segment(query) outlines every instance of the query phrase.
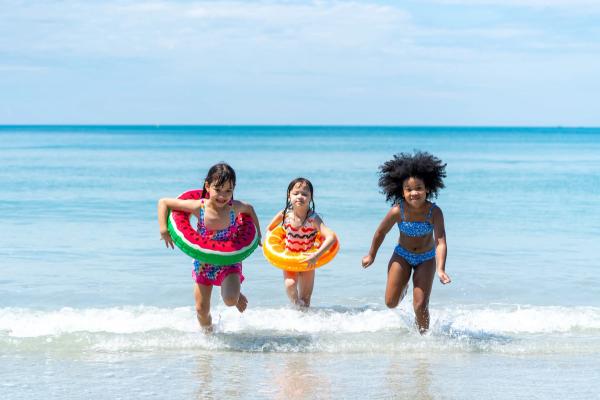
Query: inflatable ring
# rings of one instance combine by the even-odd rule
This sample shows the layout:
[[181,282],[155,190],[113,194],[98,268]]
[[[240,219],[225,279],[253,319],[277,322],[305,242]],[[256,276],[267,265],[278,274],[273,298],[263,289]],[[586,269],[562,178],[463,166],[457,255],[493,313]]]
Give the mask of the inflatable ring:
[[267,233],[262,247],[264,255],[269,262],[276,267],[287,271],[296,272],[300,272],[307,271],[321,267],[331,261],[335,256],[339,249],[339,242],[334,233],[334,242],[319,258],[314,268],[309,268],[306,262],[301,262],[307,257],[307,253],[315,253],[321,245],[323,240],[319,232],[317,234],[313,248],[304,252],[290,252],[285,246],[286,233],[283,227],[280,225]]
[[[236,229],[233,237],[228,240],[220,241],[204,238],[191,225],[190,220],[191,214],[187,212],[171,210],[168,217],[168,229],[173,241],[184,253],[201,262],[218,265],[230,265],[241,261],[249,256],[258,246],[258,233],[253,221],[249,215],[241,213],[236,216]],[[182,194],[177,198],[184,200],[192,199],[197,200],[202,197],[202,190],[191,190]]]

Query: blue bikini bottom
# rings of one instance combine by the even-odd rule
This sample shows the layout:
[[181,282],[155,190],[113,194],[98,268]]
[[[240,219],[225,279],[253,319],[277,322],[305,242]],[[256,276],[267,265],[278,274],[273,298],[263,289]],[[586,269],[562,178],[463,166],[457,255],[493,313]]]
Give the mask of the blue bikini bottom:
[[407,261],[410,266],[415,267],[424,262],[434,258],[435,256],[435,247],[426,252],[420,253],[414,253],[405,249],[401,245],[397,245],[394,250],[395,253]]

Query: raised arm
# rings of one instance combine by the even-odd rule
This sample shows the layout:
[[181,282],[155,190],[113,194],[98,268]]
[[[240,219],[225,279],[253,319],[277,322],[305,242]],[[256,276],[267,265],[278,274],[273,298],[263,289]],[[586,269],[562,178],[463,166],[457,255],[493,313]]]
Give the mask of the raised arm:
[[447,247],[445,230],[443,213],[439,207],[435,207],[432,214],[432,219],[434,226],[434,232],[436,255],[436,270],[441,283],[446,284],[450,283],[452,281],[445,271],[445,266],[447,254]]
[[393,206],[387,214],[383,219],[378,227],[375,232],[373,237],[371,246],[369,251],[367,255],[362,258],[362,266],[365,268],[369,267],[374,261],[376,257],[378,250],[390,229],[399,221],[400,215],[400,210],[398,206]]
[[234,203],[234,208],[236,213],[244,213],[250,215],[254,223],[258,233],[259,245],[262,246],[262,235],[258,218],[252,205],[241,201],[235,200]]
[[174,198],[161,198],[158,202],[158,220],[161,239],[165,241],[166,247],[174,248],[174,243],[168,231],[167,224],[168,210],[175,210],[188,212],[196,214],[201,205],[201,200],[182,200]]

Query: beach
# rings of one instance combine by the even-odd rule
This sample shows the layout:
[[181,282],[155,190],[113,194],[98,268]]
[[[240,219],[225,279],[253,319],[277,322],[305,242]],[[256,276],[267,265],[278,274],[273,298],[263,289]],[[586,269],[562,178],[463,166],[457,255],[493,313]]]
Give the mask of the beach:
[[[507,399],[600,398],[600,356],[600,287],[597,276],[596,242],[600,232],[600,132],[599,128],[292,126],[0,126],[0,205],[3,216],[0,247],[0,397],[8,399],[223,398],[258,399],[318,398]],[[288,181],[300,175],[314,182],[316,210],[340,238],[340,252],[331,263],[317,270],[311,310],[303,312],[291,307],[284,291],[281,271],[266,263],[260,248],[243,263],[248,310],[242,314],[225,306],[215,290],[212,297],[214,333],[206,335],[199,330],[193,305],[192,260],[177,249],[167,249],[159,239],[156,200],[200,187],[208,167],[221,160],[230,163],[238,175],[234,198],[252,203],[264,229],[274,214],[283,208]],[[448,242],[447,271],[454,281],[446,286],[435,280],[430,303],[431,329],[425,336],[416,332],[410,292],[397,309],[389,310],[383,300],[387,264],[398,236],[397,229],[389,232],[373,266],[365,270],[359,264],[371,244],[373,232],[390,207],[377,185],[377,168],[395,153],[427,150],[447,163],[446,187],[434,201],[444,212]]]

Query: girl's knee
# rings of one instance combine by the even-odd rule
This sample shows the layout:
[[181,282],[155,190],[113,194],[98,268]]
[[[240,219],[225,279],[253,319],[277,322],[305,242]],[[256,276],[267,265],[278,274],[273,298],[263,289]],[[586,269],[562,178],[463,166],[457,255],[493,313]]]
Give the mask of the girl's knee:
[[400,300],[391,298],[386,298],[385,301],[386,306],[389,308],[396,308]]
[[239,298],[239,293],[236,297],[236,295],[227,295],[223,296],[223,300],[226,305],[229,306],[233,306],[237,305]]
[[415,313],[418,314],[426,314],[428,311],[428,300],[426,299],[414,299],[413,302],[413,308]]
[[294,279],[286,278],[284,281],[285,288],[288,289],[295,288],[297,285],[297,281]]

